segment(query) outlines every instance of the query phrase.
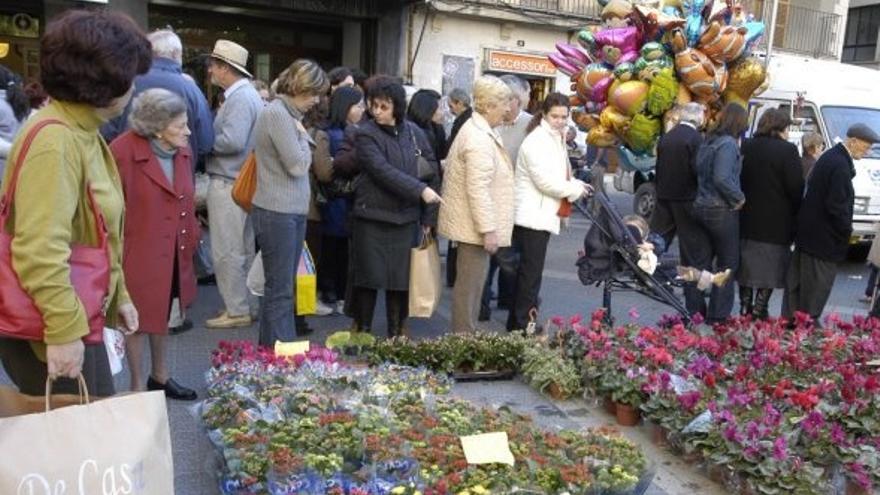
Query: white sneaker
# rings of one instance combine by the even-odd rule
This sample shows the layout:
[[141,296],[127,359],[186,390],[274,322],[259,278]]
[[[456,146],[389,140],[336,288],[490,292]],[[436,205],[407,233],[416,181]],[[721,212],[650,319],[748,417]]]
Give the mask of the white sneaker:
[[335,305],[335,312],[340,315],[344,315],[345,301],[343,300],[338,300]]
[[330,315],[334,312],[333,308],[325,304],[319,300],[316,305],[315,314],[317,316],[325,316]]

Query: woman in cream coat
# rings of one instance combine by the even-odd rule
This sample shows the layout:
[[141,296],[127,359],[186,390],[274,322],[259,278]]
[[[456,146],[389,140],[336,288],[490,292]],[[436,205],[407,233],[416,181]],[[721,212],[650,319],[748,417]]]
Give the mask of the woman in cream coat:
[[546,252],[550,235],[559,233],[561,224],[571,211],[569,202],[574,202],[590,190],[588,185],[572,177],[565,140],[565,135],[569,112],[569,98],[559,93],[551,93],[544,101],[540,111],[534,116],[519,152],[516,166],[515,193],[515,225],[513,235],[513,245],[520,257],[517,273],[513,304],[510,310],[507,325],[507,330],[520,330],[526,328],[532,308],[537,308]]
[[439,211],[439,233],[458,244],[457,275],[452,294],[452,330],[456,332],[475,332],[480,301],[491,255],[500,247],[510,246],[513,227],[514,207],[513,203],[514,187],[513,168],[500,137],[495,130],[508,110],[511,93],[506,84],[494,76],[483,76],[475,82],[473,94],[475,113],[461,128],[448,154],[442,190],[444,200]]

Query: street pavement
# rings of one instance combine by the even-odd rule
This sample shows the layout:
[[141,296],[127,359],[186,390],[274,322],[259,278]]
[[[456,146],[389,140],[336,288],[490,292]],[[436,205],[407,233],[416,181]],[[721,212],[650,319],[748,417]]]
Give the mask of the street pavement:
[[[556,315],[588,314],[601,305],[601,288],[583,286],[578,279],[575,264],[589,221],[576,210],[569,229],[551,240],[543,279],[541,321]],[[570,428],[611,423],[612,419],[593,404],[581,399],[557,403],[538,394],[519,381],[457,384],[452,393],[488,405],[506,405],[533,415],[540,424],[550,428]],[[201,398],[205,393],[204,374],[209,365],[210,353],[221,340],[256,339],[256,327],[231,330],[209,330],[204,327],[204,321],[215,314],[221,304],[215,286],[201,286],[197,302],[187,315],[195,324],[194,330],[170,338],[169,361],[172,374],[178,382],[197,389]],[[195,419],[195,404],[171,401],[168,408],[174,454],[176,494],[181,495],[211,495],[219,492],[216,479],[217,461],[213,448]],[[640,428],[628,428],[625,434],[643,446],[657,469],[655,480],[647,493],[653,495],[720,494],[724,491],[690,466],[666,452],[653,446]],[[859,302],[866,281],[867,269],[862,262],[851,261],[841,265],[828,309],[846,316],[866,313],[867,306]],[[669,309],[638,294],[616,293],[613,299],[613,315],[619,322],[635,319],[646,324],[654,324],[662,315],[673,313]],[[412,337],[423,338],[440,335],[448,330],[450,299],[447,288],[441,306],[432,319],[411,319],[409,326]],[[316,330],[310,339],[321,344],[330,333],[350,327],[350,320],[344,316],[309,317],[309,324]],[[623,214],[631,212],[632,196],[609,191],[612,200]],[[494,311],[493,319],[483,327],[488,330],[503,331],[507,311]],[[376,313],[375,332],[384,335],[384,308],[378,307]],[[117,376],[117,390],[126,390],[127,371]],[[770,312],[778,315],[781,294],[774,294]],[[0,384],[9,381],[0,370]]]

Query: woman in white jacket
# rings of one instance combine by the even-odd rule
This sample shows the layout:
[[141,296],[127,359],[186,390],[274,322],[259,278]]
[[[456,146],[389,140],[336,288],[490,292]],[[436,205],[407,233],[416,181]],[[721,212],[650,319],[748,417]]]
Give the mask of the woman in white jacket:
[[565,135],[569,114],[569,98],[561,93],[551,93],[545,99],[539,112],[535,114],[528,128],[528,134],[523,142],[518,155],[515,177],[515,222],[513,234],[513,246],[520,256],[520,261],[517,271],[514,300],[507,322],[507,330],[518,330],[526,328],[531,310],[537,308],[547,247],[551,234],[558,234],[563,221],[571,212],[571,204],[589,192],[590,186],[572,177],[565,140]]

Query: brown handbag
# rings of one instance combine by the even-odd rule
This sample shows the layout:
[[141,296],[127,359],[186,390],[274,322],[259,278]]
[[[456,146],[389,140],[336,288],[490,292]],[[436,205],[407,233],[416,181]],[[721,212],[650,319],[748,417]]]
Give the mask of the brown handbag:
[[[0,336],[17,339],[43,341],[45,326],[42,315],[29,294],[24,290],[12,265],[12,245],[13,234],[6,232],[7,221],[14,201],[18,177],[26,155],[36,135],[43,127],[53,124],[67,125],[56,119],[49,119],[38,122],[30,129],[23,142],[12,172],[6,193],[0,200]],[[89,334],[83,339],[87,343],[100,343],[103,339],[103,332],[110,280],[110,263],[108,247],[108,235],[105,220],[96,203],[91,187],[87,183],[86,187],[90,209],[95,218],[99,243],[97,247],[82,245],[71,245],[69,263],[71,283],[84,308],[89,324]]]
[[255,152],[248,153],[248,155],[240,171],[238,176],[234,182],[231,194],[234,202],[241,208],[250,214],[253,198],[255,194],[257,185],[257,172]]

